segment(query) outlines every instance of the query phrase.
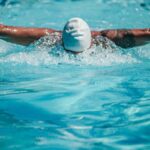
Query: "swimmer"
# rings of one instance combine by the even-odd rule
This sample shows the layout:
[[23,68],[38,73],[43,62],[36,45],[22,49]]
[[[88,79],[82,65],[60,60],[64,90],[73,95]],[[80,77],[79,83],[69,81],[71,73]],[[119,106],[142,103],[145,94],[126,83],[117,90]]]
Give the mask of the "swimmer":
[[[88,49],[94,44],[98,45],[100,43],[98,42],[94,43],[94,42],[97,37],[101,37],[109,39],[117,45],[123,48],[129,48],[146,44],[150,42],[150,28],[142,29],[117,29],[107,30],[95,31],[91,31],[88,25],[85,21],[80,18],[73,18],[69,20],[68,20],[64,27],[63,31],[56,30],[47,28],[39,28],[21,27],[9,26],[1,24],[0,25],[0,39],[10,42],[23,45],[28,45],[39,39],[44,36],[49,35],[53,33],[57,33],[61,38],[62,36],[62,44],[65,50],[68,51],[75,53],[79,53],[84,51]],[[101,43],[104,45],[105,47],[105,43]]]

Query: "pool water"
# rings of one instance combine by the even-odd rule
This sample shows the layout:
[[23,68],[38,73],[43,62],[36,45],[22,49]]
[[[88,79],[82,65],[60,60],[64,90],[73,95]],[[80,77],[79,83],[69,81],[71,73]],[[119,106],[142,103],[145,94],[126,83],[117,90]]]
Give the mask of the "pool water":
[[[121,49],[113,44],[113,53],[111,48],[103,49],[101,46],[92,48],[88,51],[76,56],[66,53],[60,45],[49,48],[42,45],[38,45],[38,42],[27,47],[13,44],[0,40],[0,150],[50,150],[83,150],[87,149],[94,150],[120,149],[125,150],[146,150],[150,149],[150,69],[150,44],[130,49]],[[18,0],[0,0],[0,22],[9,25],[55,28],[61,30],[68,19],[72,17],[80,17],[86,20],[92,29],[99,30],[103,29],[124,28],[143,28],[150,27],[150,4],[148,0],[85,0],[28,0],[24,1]]]

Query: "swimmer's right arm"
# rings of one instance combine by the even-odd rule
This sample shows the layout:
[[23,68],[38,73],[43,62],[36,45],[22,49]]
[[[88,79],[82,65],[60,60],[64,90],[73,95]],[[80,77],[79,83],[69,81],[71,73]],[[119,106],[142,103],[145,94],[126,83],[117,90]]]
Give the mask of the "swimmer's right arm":
[[56,30],[45,28],[36,28],[22,27],[6,26],[7,25],[0,24],[0,39],[2,39],[9,42],[17,44],[26,45],[28,45],[42,37],[51,33],[56,32],[60,33],[61,32]]

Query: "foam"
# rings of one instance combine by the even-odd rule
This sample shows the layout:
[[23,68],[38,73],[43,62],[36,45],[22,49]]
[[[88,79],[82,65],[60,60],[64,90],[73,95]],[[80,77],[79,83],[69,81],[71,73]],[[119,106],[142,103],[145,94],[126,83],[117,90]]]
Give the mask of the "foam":
[[[116,64],[133,63],[137,62],[136,58],[134,58],[130,52],[126,53],[122,53],[122,50],[114,46],[111,46],[106,49],[103,48],[102,45],[96,46],[95,45],[88,50],[76,55],[75,54],[66,52],[62,46],[61,40],[60,36],[56,38],[59,39],[54,41],[53,37],[54,35],[49,35],[49,38],[48,36],[44,37],[32,45],[31,44],[28,48],[24,48],[23,52],[16,50],[18,52],[14,53],[14,51],[8,55],[0,57],[0,63],[4,63],[8,62],[12,63],[12,62],[20,64],[21,63],[25,63],[31,65],[37,65],[35,66],[41,65],[45,65],[45,66],[53,64],[67,64],[84,65],[88,65],[107,66],[111,66],[112,64]],[[55,39],[57,35],[55,35],[55,37]],[[7,43],[5,46],[7,47]]]

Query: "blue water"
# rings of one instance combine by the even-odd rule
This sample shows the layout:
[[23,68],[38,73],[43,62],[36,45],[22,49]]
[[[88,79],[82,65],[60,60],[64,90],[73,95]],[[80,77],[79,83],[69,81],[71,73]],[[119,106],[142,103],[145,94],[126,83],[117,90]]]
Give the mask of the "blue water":
[[[27,47],[13,44],[0,40],[0,150],[7,150],[82,150],[88,149],[93,150],[105,150],[109,149],[126,150],[146,150],[150,149],[150,69],[150,44],[143,46],[130,49],[122,49],[116,46],[113,53],[110,48],[105,50],[101,47],[94,47],[87,52],[76,56],[66,53],[60,45],[55,46],[52,48],[47,48],[42,45],[34,44]],[[24,1],[18,0],[0,0],[0,22],[9,25],[45,27],[58,29],[62,29],[66,21],[72,17],[80,17],[86,20],[92,28],[96,30],[118,28],[139,28],[150,27],[150,4],[148,0],[85,0],[28,0]]]

